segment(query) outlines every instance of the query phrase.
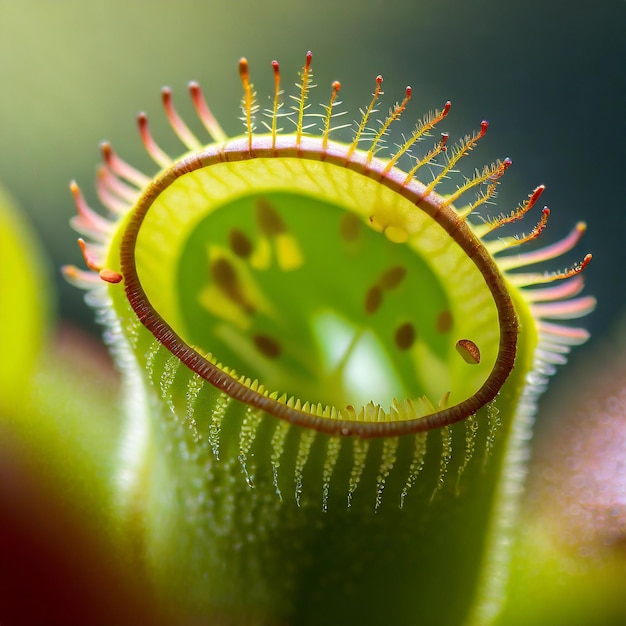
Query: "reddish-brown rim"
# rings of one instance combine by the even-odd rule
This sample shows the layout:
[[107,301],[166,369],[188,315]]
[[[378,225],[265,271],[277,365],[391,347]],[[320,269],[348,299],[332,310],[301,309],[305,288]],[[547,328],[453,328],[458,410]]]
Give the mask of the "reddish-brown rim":
[[[374,159],[368,160],[364,154],[357,152],[347,157],[347,146],[329,142],[324,151],[321,139],[303,137],[297,144],[295,136],[285,136],[272,143],[271,138],[255,137],[250,150],[248,138],[236,139],[222,145],[214,145],[187,157],[163,172],[151,183],[133,209],[123,234],[120,252],[121,269],[129,302],[141,322],[163,345],[192,371],[232,398],[253,406],[288,422],[329,434],[368,438],[416,433],[446,426],[465,419],[494,399],[511,372],[515,360],[518,332],[518,318],[501,274],[489,253],[472,232],[466,222],[435,193],[426,194],[424,185],[415,180],[405,185],[406,173],[394,168],[384,173],[385,163]],[[138,277],[134,253],[138,235],[144,219],[159,194],[181,176],[204,167],[224,162],[276,157],[292,157],[325,162],[350,169],[379,182],[407,199],[436,220],[472,260],[483,276],[496,304],[500,327],[499,351],[493,369],[481,387],[475,394],[458,404],[415,419],[386,422],[370,422],[326,418],[296,409],[255,391],[230,376],[190,347],[168,324],[152,306]]]

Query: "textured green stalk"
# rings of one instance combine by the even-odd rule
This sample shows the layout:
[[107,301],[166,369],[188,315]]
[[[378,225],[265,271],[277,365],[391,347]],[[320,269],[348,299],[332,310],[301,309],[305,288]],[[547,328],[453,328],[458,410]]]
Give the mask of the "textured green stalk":
[[[149,388],[137,390],[137,396],[148,395],[146,439],[132,443],[145,460],[134,493],[129,494],[129,510],[142,512],[148,561],[158,586],[173,604],[171,610],[218,616],[227,615],[255,622],[312,624],[324,621],[370,623],[461,623],[475,597],[485,557],[500,530],[492,525],[502,512],[493,510],[495,495],[503,478],[501,470],[512,428],[512,412],[505,410],[519,398],[524,370],[515,371],[496,405],[485,408],[473,419],[430,434],[368,440],[332,437],[295,426],[283,428],[283,423],[251,410],[237,413],[229,402],[216,437],[215,414],[227,401],[205,383],[194,400],[195,389],[187,372],[178,370],[170,388],[163,373],[174,366],[172,358],[143,328],[138,330],[136,349],[143,369],[154,374],[136,383]],[[278,468],[272,467],[273,441],[285,430],[285,444]],[[300,465],[307,445],[311,446],[299,486]],[[247,428],[251,447],[243,452],[240,443]],[[353,460],[366,450],[368,459],[363,468]],[[219,461],[212,449],[212,444],[219,446]],[[358,477],[358,483],[348,503],[349,494]],[[331,458],[339,448],[334,468]],[[421,446],[427,451],[422,465]]]

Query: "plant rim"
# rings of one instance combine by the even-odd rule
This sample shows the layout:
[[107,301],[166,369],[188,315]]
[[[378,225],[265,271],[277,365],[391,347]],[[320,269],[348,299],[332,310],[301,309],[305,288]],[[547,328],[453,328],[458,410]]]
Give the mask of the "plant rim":
[[[128,301],[142,323],[163,345],[193,372],[227,395],[285,421],[331,435],[350,436],[369,438],[417,433],[447,426],[466,418],[494,399],[514,367],[519,329],[517,313],[502,274],[493,258],[463,218],[434,191],[428,192],[427,187],[414,178],[406,183],[406,172],[395,167],[387,168],[386,163],[358,151],[350,153],[349,146],[312,137],[284,136],[276,137],[255,135],[233,139],[223,144],[213,144],[180,160],[160,173],[148,186],[136,204],[125,226],[120,248],[120,263]],[[254,159],[269,159],[286,157],[325,162],[338,167],[346,168],[378,182],[411,202],[437,222],[467,255],[480,271],[493,298],[498,314],[500,333],[498,353],[493,369],[480,388],[470,397],[455,405],[437,410],[427,415],[410,419],[368,422],[340,417],[333,419],[290,406],[255,390],[232,376],[188,345],[154,308],[144,290],[138,275],[134,251],[143,221],[158,196],[177,179],[191,172],[220,163]]]

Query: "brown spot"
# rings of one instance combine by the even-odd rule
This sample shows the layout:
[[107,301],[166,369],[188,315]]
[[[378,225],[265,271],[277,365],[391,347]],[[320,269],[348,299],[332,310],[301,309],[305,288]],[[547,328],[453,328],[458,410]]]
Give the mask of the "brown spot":
[[236,228],[232,228],[229,233],[229,239],[230,247],[234,254],[242,258],[246,258],[250,256],[253,249],[252,242],[244,232]]
[[382,302],[382,289],[377,285],[373,285],[368,291],[366,295],[364,308],[367,314],[373,314],[377,311],[380,306]]
[[406,268],[402,266],[394,266],[382,273],[379,279],[378,283],[382,289],[389,290],[396,288],[403,280],[406,275]]
[[236,270],[227,258],[218,258],[211,264],[211,274],[213,279],[219,288],[234,302],[243,308],[246,312],[250,314],[254,313],[254,306],[247,301],[242,291],[241,286],[238,280]]
[[437,332],[441,334],[446,333],[450,331],[452,327],[453,320],[451,312],[447,311],[443,311],[438,314],[436,324],[436,328]]
[[341,219],[339,228],[340,236],[346,241],[353,241],[357,240],[360,234],[361,222],[359,218],[352,213],[346,213]]
[[231,291],[237,283],[237,279],[236,270],[228,260],[224,258],[218,258],[211,264],[211,274],[214,280],[221,289],[227,292]]
[[411,322],[402,323],[396,330],[395,335],[395,342],[397,347],[401,350],[408,350],[413,344],[416,337],[415,328]]
[[280,215],[270,202],[265,198],[261,197],[256,200],[256,215],[259,227],[265,236],[276,236],[287,231],[287,229],[283,220]]
[[281,348],[279,343],[274,339],[266,335],[258,334],[253,336],[253,340],[256,347],[264,356],[270,359],[275,359],[279,357],[281,353]]
[[472,364],[476,364],[480,363],[480,353],[479,349],[476,344],[472,341],[468,339],[459,339],[456,344],[456,348],[460,355],[467,363]]

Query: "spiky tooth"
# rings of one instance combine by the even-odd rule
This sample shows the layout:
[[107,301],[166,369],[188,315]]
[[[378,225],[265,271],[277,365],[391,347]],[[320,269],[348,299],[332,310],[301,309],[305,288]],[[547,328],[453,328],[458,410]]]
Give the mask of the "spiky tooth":
[[357,419],[356,411],[352,405],[350,405],[346,407],[341,409],[340,413],[342,418],[346,420],[353,421]]

